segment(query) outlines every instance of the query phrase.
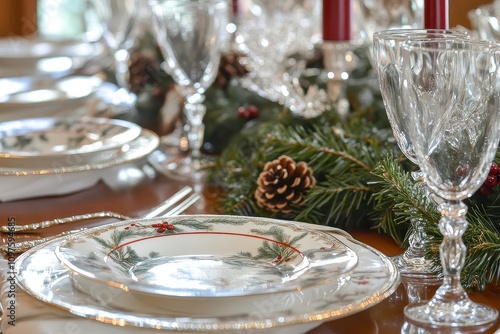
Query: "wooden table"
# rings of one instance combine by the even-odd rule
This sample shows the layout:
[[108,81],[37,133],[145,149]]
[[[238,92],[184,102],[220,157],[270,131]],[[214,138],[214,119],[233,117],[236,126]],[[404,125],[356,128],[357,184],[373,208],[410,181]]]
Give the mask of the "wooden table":
[[[101,183],[87,190],[64,196],[50,197],[24,200],[4,203],[0,203],[0,225],[6,225],[10,216],[16,219],[16,224],[21,225],[44,220],[84,213],[107,210],[115,211],[130,216],[136,216],[148,209],[158,204],[183,186],[181,182],[173,181],[163,176],[157,176],[155,180],[150,180],[134,188],[114,191]],[[368,334],[372,333],[389,334],[401,333],[404,322],[403,309],[408,300],[403,283],[393,295],[377,305],[351,316],[326,323],[313,330],[308,334]],[[389,237],[378,234],[372,231],[348,231],[358,240],[374,247],[389,256],[403,252]],[[470,293],[470,297],[475,301],[490,305],[500,310],[500,285],[488,287],[487,291]],[[185,213],[214,213],[214,191],[204,190],[204,199],[192,207]],[[16,241],[37,238],[61,232],[64,228],[54,227],[35,234],[16,236]],[[75,223],[72,228],[95,225],[97,222]],[[487,330],[483,333],[494,333],[496,329],[500,327],[500,321]],[[431,297],[435,287],[431,287],[425,290]],[[5,243],[7,238],[4,234],[0,242]],[[448,333],[456,333],[455,330]]]

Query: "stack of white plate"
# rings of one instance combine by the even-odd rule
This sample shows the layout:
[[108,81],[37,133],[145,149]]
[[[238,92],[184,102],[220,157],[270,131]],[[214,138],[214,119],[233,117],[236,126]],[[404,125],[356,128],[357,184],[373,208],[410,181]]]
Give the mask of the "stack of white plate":
[[398,272],[392,261],[373,249],[343,234],[335,234],[317,231],[310,225],[262,218],[206,215],[185,215],[160,219],[132,220],[90,229],[67,238],[53,241],[23,254],[16,263],[19,284],[23,290],[38,299],[79,316],[122,326],[150,328],[179,332],[270,333],[304,333],[326,321],[348,316],[374,305],[386,298],[397,288],[399,277]]
[[[3,200],[8,200],[3,197],[14,196],[14,191],[23,191],[22,187],[30,185],[30,189],[25,189],[26,195],[30,194],[36,198],[38,185],[41,195],[64,193],[64,189],[57,189],[58,184],[70,187],[72,191],[86,188],[96,183],[101,177],[101,171],[114,166],[118,166],[143,159],[158,147],[159,140],[157,135],[133,123],[127,121],[103,118],[83,117],[75,119],[62,117],[49,117],[45,118],[35,118],[4,122],[0,123],[0,175],[3,179],[1,184]],[[68,180],[64,181],[64,175],[72,175]]]
[[83,108],[88,100],[95,94],[102,84],[102,80],[95,76],[70,76],[57,79],[38,77],[22,77],[0,78],[0,122],[35,117],[66,116],[74,114],[79,108]]
[[77,40],[59,40],[45,39],[41,37],[9,37],[0,39],[0,77],[13,77],[32,76],[56,78],[71,75],[89,65],[92,61],[103,57],[104,52],[104,48],[101,44],[85,42]]
[[104,53],[104,48],[100,44],[71,40],[56,41],[39,38],[28,38],[16,37],[0,39],[0,122],[25,118],[75,114],[78,108],[82,109],[89,98],[94,95],[101,85],[102,80],[93,76],[101,66],[91,66],[99,64]]

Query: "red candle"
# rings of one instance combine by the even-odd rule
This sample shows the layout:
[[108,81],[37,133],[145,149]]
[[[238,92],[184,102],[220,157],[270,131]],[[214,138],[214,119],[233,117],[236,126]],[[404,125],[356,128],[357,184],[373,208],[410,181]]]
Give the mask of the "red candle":
[[232,11],[234,16],[238,16],[239,9],[238,6],[238,0],[232,0]]
[[427,29],[449,29],[449,4],[448,0],[425,0],[424,7],[424,27]]
[[347,41],[351,40],[351,18],[352,14],[351,7],[351,0],[323,0],[323,41]]

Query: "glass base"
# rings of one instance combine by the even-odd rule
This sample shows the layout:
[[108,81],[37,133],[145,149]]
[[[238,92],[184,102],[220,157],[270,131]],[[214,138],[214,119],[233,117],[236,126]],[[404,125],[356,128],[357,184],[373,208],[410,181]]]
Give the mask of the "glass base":
[[206,175],[206,171],[202,168],[206,165],[204,160],[194,159],[188,156],[180,156],[171,160],[167,163],[163,165],[166,174],[172,177],[180,179],[191,179],[202,180]]
[[491,324],[498,319],[498,310],[484,305],[475,303],[466,298],[458,300],[434,302],[433,300],[406,306],[404,311],[405,316],[412,322],[434,328],[442,327],[447,328],[451,327],[456,328],[474,328]]
[[137,97],[134,93],[130,92],[126,89],[117,87],[116,85],[109,83],[104,83],[102,88],[98,95],[101,101],[109,108],[110,108],[112,113],[117,114],[129,111],[130,109],[134,107],[137,101]]
[[483,334],[489,329],[493,327],[493,323],[487,325],[477,326],[470,328],[451,328],[453,327],[435,329],[431,327],[413,323],[409,319],[405,319],[405,321],[401,329],[400,334]]
[[406,277],[425,280],[432,282],[438,283],[443,280],[438,276],[438,272],[432,270],[434,264],[430,261],[420,256],[412,256],[406,253],[405,253],[391,257],[397,266],[400,272],[401,276]]
[[423,279],[416,276],[409,276],[411,277],[401,275],[401,282],[405,289],[407,299],[409,304],[414,304],[419,303],[423,301],[427,301],[432,298],[435,293],[436,289],[442,284],[442,280],[437,278],[435,279]]
[[170,147],[160,147],[158,151],[153,152],[148,159],[151,165],[158,171],[168,177],[179,180],[187,181],[191,180],[196,181],[200,181],[204,179],[206,175],[205,167],[210,163],[210,158],[204,156],[200,159],[194,159],[186,153],[176,148]]

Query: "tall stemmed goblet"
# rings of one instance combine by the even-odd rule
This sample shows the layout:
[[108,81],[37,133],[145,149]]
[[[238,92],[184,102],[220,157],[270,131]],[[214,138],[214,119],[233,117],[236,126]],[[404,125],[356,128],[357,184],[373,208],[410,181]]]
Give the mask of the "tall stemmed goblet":
[[282,80],[285,69],[286,59],[292,44],[296,39],[297,25],[290,22],[291,17],[295,17],[299,1],[278,0],[274,1],[258,0],[249,0],[248,5],[248,11],[241,17],[235,37],[235,47],[246,56],[243,61],[249,72],[245,77],[241,78],[240,82],[246,88],[257,93],[267,99],[284,104],[285,100],[281,91]]
[[465,262],[466,248],[461,238],[467,227],[466,215],[467,207],[462,201],[472,195],[485,180],[498,147],[500,136],[499,90],[500,74],[500,48],[487,42],[463,40],[429,39],[404,43],[402,48],[403,92],[403,102],[412,125],[409,134],[426,183],[433,193],[444,200],[438,207],[441,214],[439,228],[443,236],[440,252],[444,281],[430,301],[409,305],[405,309],[405,315],[411,321],[434,327],[462,327],[483,326],[497,320],[498,311],[490,307],[472,302],[460,283],[460,274]]
[[[436,38],[449,40],[455,38],[468,38],[468,33],[461,31],[437,29],[395,29],[376,32],[373,36],[374,44],[374,54],[381,91],[388,118],[394,133],[395,138],[403,154],[414,164],[418,164],[417,158],[413,148],[413,144],[409,136],[409,131],[412,126],[407,111],[402,104],[402,78],[401,67],[402,63],[401,48],[403,42],[410,40]],[[409,246],[403,254],[393,257],[403,276],[426,280],[430,282],[437,280],[436,272],[432,270],[432,262],[424,258],[426,237],[423,227],[423,222],[417,219],[412,219],[410,229]],[[411,174],[415,180],[420,180],[422,176],[420,171],[416,171]]]
[[202,175],[202,158],[200,149],[203,142],[204,130],[203,118],[206,112],[206,108],[203,104],[205,91],[214,82],[218,69],[222,49],[225,45],[227,36],[225,29],[229,19],[227,0],[149,0],[149,4],[152,11],[154,32],[159,46],[165,58],[162,68],[176,81],[176,87],[186,101],[184,105],[184,111],[186,122],[185,126],[190,151],[190,155],[186,156],[177,163],[172,163],[167,166],[172,173],[182,176],[198,178]]
[[356,24],[354,29],[358,31],[360,38],[364,40],[368,48],[368,54],[370,62],[375,70],[376,64],[373,52],[373,34],[378,31],[393,29],[416,29],[424,26],[424,12],[423,8],[424,0],[401,0],[397,1],[375,0],[360,0],[353,2],[354,7]]
[[129,108],[135,104],[137,96],[128,90],[128,62],[130,55],[129,51],[130,47],[130,36],[138,10],[137,0],[90,0],[89,4],[98,17],[103,28],[103,38],[112,57],[116,82],[118,86],[118,90],[112,94],[110,103],[119,111],[123,108]]
[[239,80],[242,86],[269,100],[276,102],[287,107],[294,114],[308,118],[316,117],[324,111],[327,100],[326,93],[313,84],[305,90],[301,85],[300,76],[305,73],[306,57],[314,51],[314,43],[318,42],[319,31],[314,23],[319,21],[316,16],[320,14],[318,0],[248,0],[248,10],[240,19],[235,37],[235,47],[245,56],[241,61],[250,72]]

